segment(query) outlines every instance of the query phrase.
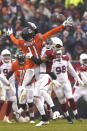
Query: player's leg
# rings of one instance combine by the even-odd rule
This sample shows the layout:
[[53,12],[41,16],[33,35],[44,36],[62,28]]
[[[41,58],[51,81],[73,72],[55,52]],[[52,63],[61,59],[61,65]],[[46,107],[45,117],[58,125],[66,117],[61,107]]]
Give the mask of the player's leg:
[[9,120],[9,114],[10,114],[12,110],[12,106],[13,102],[17,101],[16,100],[16,96],[14,92],[12,92],[14,91],[10,89],[12,88],[6,90],[6,96],[8,101],[7,105],[5,118],[7,118],[7,122],[9,123],[13,123],[10,121]]
[[73,122],[70,116],[68,111],[68,107],[65,96],[63,91],[63,87],[58,88],[56,87],[53,88],[56,95],[61,105],[61,107],[66,119],[68,120],[68,122],[72,124]]
[[5,103],[5,89],[3,87],[2,90],[0,92],[0,112],[2,108],[4,103]]
[[35,89],[34,85],[36,84],[33,83],[27,87],[28,89],[27,97],[27,101],[29,108],[30,122],[31,123],[35,123],[34,116],[34,101],[33,103],[34,95],[34,87]]
[[49,124],[49,122],[46,115],[43,104],[41,102],[40,98],[36,97],[34,97],[34,102],[41,116],[41,120],[40,123],[36,124],[36,126],[42,126],[44,124]]
[[67,82],[64,89],[64,93],[66,97],[67,98],[70,105],[73,111],[73,113],[75,117],[78,121],[81,121],[80,117],[79,117],[76,104],[73,98],[72,92],[72,88],[70,82]]
[[40,95],[44,97],[44,99],[50,107],[52,110],[53,114],[52,118],[55,119],[57,119],[59,117],[60,113],[56,110],[55,106],[51,97],[47,92],[46,90],[40,90]]
[[25,74],[24,77],[23,81],[22,86],[25,87],[30,83],[31,83],[32,80],[34,76],[34,69],[27,69]]

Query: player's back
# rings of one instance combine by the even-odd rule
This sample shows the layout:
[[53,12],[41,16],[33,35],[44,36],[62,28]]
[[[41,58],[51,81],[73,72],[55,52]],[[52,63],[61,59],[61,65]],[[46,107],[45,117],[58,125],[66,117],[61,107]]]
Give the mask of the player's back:
[[[39,32],[31,41],[27,42],[23,40],[19,40],[18,44],[19,42],[19,45],[25,54],[28,54],[26,53],[32,52],[33,56],[37,58],[41,58],[40,57],[42,46],[43,40],[39,37],[41,36]],[[29,64],[29,68],[33,68],[37,66],[38,66],[38,65],[34,63],[31,59],[29,59],[29,63],[27,64]]]

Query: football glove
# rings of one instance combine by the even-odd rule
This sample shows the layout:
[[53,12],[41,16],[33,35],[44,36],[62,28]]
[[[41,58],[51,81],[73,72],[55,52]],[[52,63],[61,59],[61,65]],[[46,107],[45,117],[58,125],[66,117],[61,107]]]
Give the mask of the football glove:
[[67,20],[66,19],[63,23],[64,26],[72,26],[73,21],[71,17],[68,17]]
[[37,29],[37,27],[34,23],[30,22],[28,22],[29,25],[33,27],[33,29]]
[[52,80],[52,84],[56,86],[56,87],[60,87],[62,85],[56,80]]
[[31,51],[30,52],[26,54],[26,58],[32,59],[31,58],[33,55]]
[[7,33],[7,35],[13,34],[13,29],[12,28],[8,28]]

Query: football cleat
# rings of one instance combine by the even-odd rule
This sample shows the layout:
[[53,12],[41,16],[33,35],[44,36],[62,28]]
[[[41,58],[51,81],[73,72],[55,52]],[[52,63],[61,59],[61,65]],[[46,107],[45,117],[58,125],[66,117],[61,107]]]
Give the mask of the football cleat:
[[35,121],[33,117],[30,118],[30,123],[33,124],[35,123]]
[[78,115],[78,114],[75,115],[76,121],[77,119],[80,123],[82,120]]
[[67,116],[66,118],[69,123],[72,124],[73,124],[73,122],[70,116]]
[[12,123],[6,115],[3,120],[3,122],[5,122],[11,124]]
[[40,126],[49,124],[49,121],[40,121],[39,123],[34,126],[39,127],[40,127]]

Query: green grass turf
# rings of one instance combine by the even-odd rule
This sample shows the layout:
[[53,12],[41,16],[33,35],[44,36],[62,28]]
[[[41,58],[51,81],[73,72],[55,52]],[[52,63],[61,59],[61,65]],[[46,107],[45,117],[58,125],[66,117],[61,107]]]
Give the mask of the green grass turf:
[[79,121],[74,120],[74,124],[69,124],[66,120],[62,120],[50,121],[50,124],[48,125],[44,125],[41,127],[35,127],[35,124],[25,123],[18,123],[14,122],[11,124],[5,123],[1,121],[0,122],[0,131],[87,131],[87,119],[83,119],[83,121],[81,122],[77,122]]

